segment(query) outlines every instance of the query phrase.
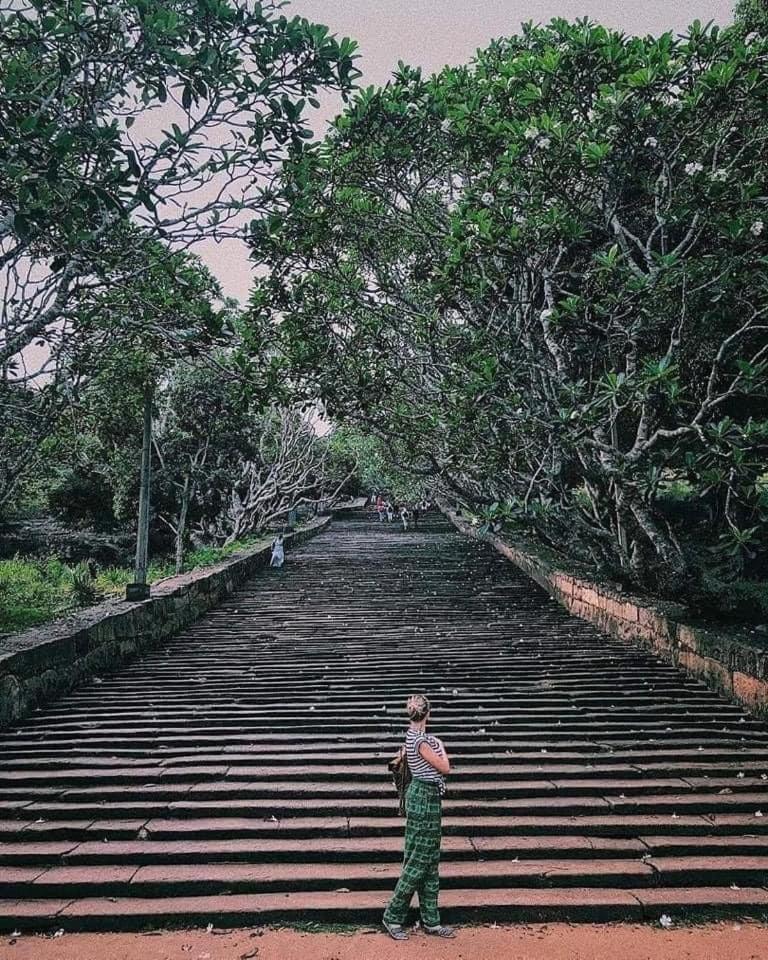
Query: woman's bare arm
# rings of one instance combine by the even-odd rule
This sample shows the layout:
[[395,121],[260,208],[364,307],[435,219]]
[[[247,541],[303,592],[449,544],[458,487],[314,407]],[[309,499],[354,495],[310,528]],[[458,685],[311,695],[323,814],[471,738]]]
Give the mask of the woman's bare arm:
[[441,753],[436,752],[427,742],[422,742],[419,747],[419,755],[436,770],[443,775],[450,773],[450,762],[447,754],[444,749]]

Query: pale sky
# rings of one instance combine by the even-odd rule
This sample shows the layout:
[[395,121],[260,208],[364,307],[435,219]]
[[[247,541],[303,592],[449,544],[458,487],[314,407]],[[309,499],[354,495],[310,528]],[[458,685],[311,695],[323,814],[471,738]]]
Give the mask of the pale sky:
[[[349,36],[360,42],[362,85],[385,83],[399,60],[423,68],[427,74],[440,70],[445,65],[467,62],[477,50],[496,37],[516,33],[523,21],[546,22],[557,16],[572,20],[587,16],[606,25],[633,34],[659,34],[669,30],[680,33],[695,19],[726,24],[731,21],[734,0],[557,0],[372,0],[295,0],[283,11],[288,15],[294,13],[325,24],[338,36]],[[247,298],[253,270],[243,243],[233,241],[227,244],[200,246],[197,251],[223,283],[226,293],[243,301]]]

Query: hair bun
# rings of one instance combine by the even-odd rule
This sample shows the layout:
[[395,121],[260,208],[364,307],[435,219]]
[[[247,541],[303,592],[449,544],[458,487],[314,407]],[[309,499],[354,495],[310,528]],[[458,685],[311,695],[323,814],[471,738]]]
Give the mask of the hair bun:
[[423,720],[429,713],[431,708],[430,703],[427,697],[421,694],[416,694],[409,697],[406,706],[407,713],[410,719],[417,722]]

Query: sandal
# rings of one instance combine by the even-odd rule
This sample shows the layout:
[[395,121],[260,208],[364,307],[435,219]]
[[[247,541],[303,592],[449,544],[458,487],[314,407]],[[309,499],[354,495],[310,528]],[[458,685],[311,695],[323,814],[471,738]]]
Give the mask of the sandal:
[[383,920],[383,926],[385,930],[390,936],[393,939],[397,941],[402,941],[410,939],[404,928],[399,924],[393,924]]
[[430,935],[448,939],[454,938],[456,937],[456,933],[455,929],[449,926],[441,925],[431,927],[424,925],[423,928],[425,932]]

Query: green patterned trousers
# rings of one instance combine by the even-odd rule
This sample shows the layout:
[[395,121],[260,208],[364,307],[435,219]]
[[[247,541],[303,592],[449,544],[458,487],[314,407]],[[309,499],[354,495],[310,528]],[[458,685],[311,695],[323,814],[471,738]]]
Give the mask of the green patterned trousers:
[[413,894],[418,893],[422,925],[431,927],[440,925],[440,916],[438,910],[440,849],[441,843],[441,798],[437,786],[413,779],[409,785],[406,796],[406,821],[404,859],[400,878],[384,914],[385,922],[393,924],[405,924]]

